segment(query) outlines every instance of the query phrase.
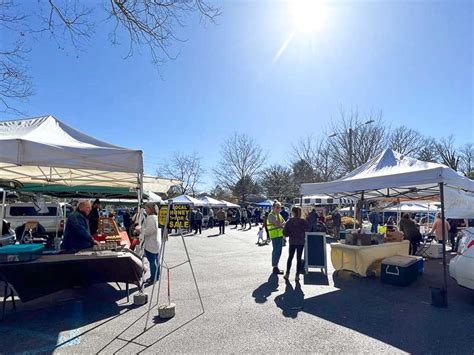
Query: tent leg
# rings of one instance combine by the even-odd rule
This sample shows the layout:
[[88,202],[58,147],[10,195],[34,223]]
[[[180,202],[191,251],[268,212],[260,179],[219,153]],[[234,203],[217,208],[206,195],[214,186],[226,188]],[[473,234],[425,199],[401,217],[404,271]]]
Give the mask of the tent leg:
[[445,217],[444,194],[444,183],[439,183],[440,198],[441,204],[441,209],[442,231],[442,235],[443,247],[442,245],[443,253],[443,284],[442,293],[444,296],[443,302],[440,306],[444,307],[448,307],[447,294],[447,274],[446,251],[446,238]]
[[303,195],[300,195],[300,207],[304,206],[303,205]]

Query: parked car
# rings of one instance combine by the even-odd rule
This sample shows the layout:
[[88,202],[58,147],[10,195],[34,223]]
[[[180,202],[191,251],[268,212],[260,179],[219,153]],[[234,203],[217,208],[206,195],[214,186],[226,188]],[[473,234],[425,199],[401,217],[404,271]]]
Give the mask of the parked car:
[[73,207],[69,204],[61,203],[48,202],[41,206],[31,202],[27,203],[15,203],[6,205],[3,218],[10,222],[12,229],[15,229],[29,221],[37,221],[43,226],[48,234],[53,235],[55,234],[57,229],[59,234],[63,233],[66,217],[73,211]]
[[462,233],[463,235],[459,243],[458,250],[458,254],[450,261],[449,268],[450,276],[461,286],[474,290],[474,227],[465,229]]

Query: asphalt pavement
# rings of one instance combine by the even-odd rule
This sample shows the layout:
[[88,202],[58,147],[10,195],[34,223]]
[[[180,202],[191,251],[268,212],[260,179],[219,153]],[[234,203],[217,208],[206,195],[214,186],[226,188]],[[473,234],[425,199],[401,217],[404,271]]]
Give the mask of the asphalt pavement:
[[[148,305],[137,307],[126,300],[126,293],[114,284],[95,285],[87,289],[63,291],[49,297],[19,305],[17,311],[11,311],[9,302],[6,318],[0,324],[0,353],[147,353],[265,353],[286,352],[349,353],[395,353],[472,354],[474,350],[474,292],[459,287],[450,280],[448,291],[449,307],[445,309],[431,306],[430,286],[440,286],[442,278],[441,260],[426,261],[424,275],[406,288],[382,284],[378,278],[358,278],[345,271],[334,276],[330,259],[330,248],[328,244],[328,276],[315,272],[305,276],[299,283],[294,281],[294,268],[289,282],[271,273],[271,245],[257,246],[257,227],[245,231],[226,228],[226,235],[218,235],[218,229],[206,230],[200,235],[189,235],[184,237],[198,285],[199,293],[196,288],[189,263],[185,263],[186,252],[180,236],[171,236],[166,245],[166,264],[171,268],[169,288],[171,302],[176,303],[176,316],[168,321],[157,317],[157,292],[151,301],[153,306],[148,327],[144,329]],[[159,304],[168,302],[168,285],[163,281]],[[286,247],[279,266],[283,269],[286,262],[287,252]],[[146,292],[151,293],[152,287],[147,287]]]

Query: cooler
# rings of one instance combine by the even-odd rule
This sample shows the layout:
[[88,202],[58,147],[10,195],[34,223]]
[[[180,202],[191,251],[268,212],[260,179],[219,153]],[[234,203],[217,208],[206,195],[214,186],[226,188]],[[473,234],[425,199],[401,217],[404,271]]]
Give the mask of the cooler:
[[427,248],[423,250],[423,255],[424,255],[430,258],[438,259],[442,258],[443,254],[443,245],[440,243],[438,243],[432,242]]
[[44,244],[16,244],[14,245],[10,245],[0,248],[0,262],[4,263],[7,262],[24,262],[31,261],[37,259],[41,256],[44,249]]
[[408,285],[416,279],[419,273],[419,267],[420,269],[419,260],[417,257],[405,256],[393,256],[382,260],[381,267],[381,282],[400,286],[404,286]]

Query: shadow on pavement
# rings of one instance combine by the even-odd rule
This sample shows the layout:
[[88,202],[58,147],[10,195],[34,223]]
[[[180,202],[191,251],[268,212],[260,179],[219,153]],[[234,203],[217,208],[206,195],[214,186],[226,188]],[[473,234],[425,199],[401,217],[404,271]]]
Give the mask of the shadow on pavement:
[[282,309],[282,312],[285,317],[296,318],[299,312],[303,310],[304,304],[304,294],[301,288],[300,282],[296,282],[294,289],[292,285],[288,280],[285,280],[285,291],[283,294],[276,296],[274,300],[278,308]]
[[206,237],[210,238],[217,237],[221,235],[222,234],[211,234],[213,235],[209,235]]
[[303,275],[304,279],[304,284],[307,285],[329,285],[329,281],[327,276],[323,273],[319,272],[310,272],[307,274]]
[[256,303],[265,303],[270,295],[278,290],[278,281],[279,283],[278,277],[276,274],[272,273],[269,277],[267,282],[264,283],[254,290],[252,294],[252,297],[254,297]]
[[[71,291],[61,291],[50,296],[48,301],[35,300],[24,304],[20,303],[16,311],[8,312],[3,322],[0,323],[0,334],[3,339],[13,339],[15,340],[1,345],[2,353],[49,353],[55,350],[64,350],[70,346],[80,344],[82,335],[122,315],[135,306],[128,304],[120,305],[116,303],[127,295],[125,290],[118,290],[108,284],[97,284],[85,290],[77,290],[71,295]],[[101,321],[106,320],[88,329],[79,329],[91,324]],[[50,302],[52,297],[56,298],[54,302]]]
[[425,274],[409,286],[404,287],[382,284],[378,278],[354,278],[347,272],[339,272],[337,276],[333,276],[334,284],[338,290],[309,298],[304,301],[303,311],[307,313],[373,338],[410,353],[468,353],[472,354],[474,337],[472,330],[474,323],[472,315],[474,294],[458,287],[454,282],[450,281],[448,288],[448,301],[451,305],[446,309],[436,308],[430,305],[430,293],[429,286],[438,283],[443,274],[438,261],[429,261],[425,266]]

